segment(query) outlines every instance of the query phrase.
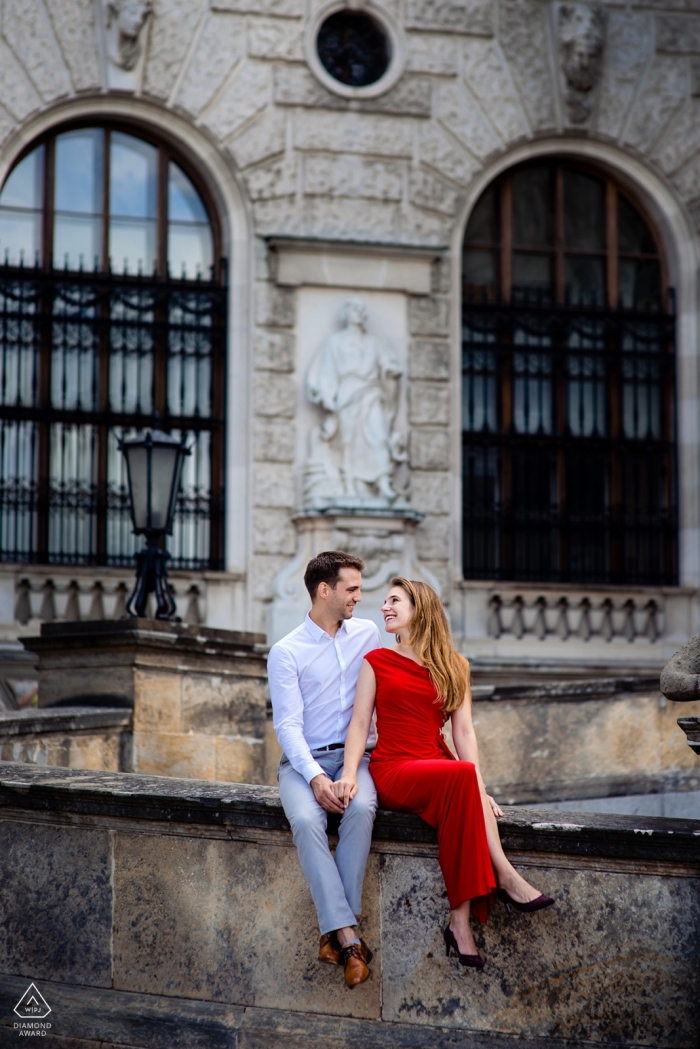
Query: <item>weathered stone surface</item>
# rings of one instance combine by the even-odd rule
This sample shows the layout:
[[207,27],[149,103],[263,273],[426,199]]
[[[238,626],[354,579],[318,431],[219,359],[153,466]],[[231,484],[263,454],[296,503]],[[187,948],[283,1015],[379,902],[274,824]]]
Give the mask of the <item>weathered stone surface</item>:
[[183,681],[182,694],[182,731],[221,736],[246,736],[262,741],[264,733],[266,702],[265,690],[266,682],[264,678],[239,678],[227,673],[216,676],[193,674]]
[[613,9],[608,12],[606,35],[606,45],[603,57],[603,69],[599,90],[597,125],[598,131],[616,138],[621,134],[625,119],[633,100],[641,78],[653,58],[653,25],[651,17],[645,13]]
[[419,527],[416,533],[416,550],[421,560],[445,561],[449,559],[450,553],[451,522],[449,517],[443,517],[429,514]]
[[6,44],[0,39],[0,96],[4,106],[17,120],[21,120],[40,105],[40,97],[22,67]]
[[[262,235],[325,239],[342,239],[346,230],[351,227],[357,240],[366,242],[417,243],[422,242],[413,215],[409,216],[404,233],[401,229],[401,210],[398,204],[367,199],[337,198],[315,196],[306,198],[299,203],[292,197],[260,202],[255,207],[256,226]],[[444,236],[439,240],[444,244]]]
[[245,53],[245,21],[231,14],[218,14],[212,11],[207,16],[198,38],[196,47],[188,62],[175,98],[175,103],[195,114],[200,112],[220,87],[233,68]]
[[296,386],[292,378],[282,373],[258,371],[255,376],[254,387],[254,409],[257,415],[293,418],[295,413],[297,395]]
[[333,113],[318,112],[313,120],[301,119],[296,114],[294,139],[296,146],[303,150],[316,150],[341,153],[368,153],[377,156],[398,156],[411,157],[413,152],[413,129],[411,120],[398,121],[388,116],[376,114],[364,114],[355,112]]
[[295,296],[292,290],[284,288],[279,288],[268,282],[257,282],[256,287],[256,321],[259,325],[286,328],[293,326],[295,318]]
[[206,8],[206,0],[154,0],[144,78],[144,89],[146,93],[162,99],[167,99],[171,93],[193,39],[200,20]]
[[689,95],[689,85],[688,70],[674,58],[658,54],[646,77],[643,90],[637,98],[624,136],[625,140],[643,152],[648,150],[659,137],[680,105]]
[[440,179],[423,170],[411,168],[409,178],[409,200],[416,206],[444,213],[451,216],[455,213],[459,197],[457,192]]
[[456,75],[459,69],[458,41],[451,35],[408,33],[406,37],[407,51],[407,69],[412,72],[425,73],[443,76]]
[[256,509],[253,514],[253,539],[255,551],[264,554],[293,554],[296,546],[294,530],[287,510],[281,510],[268,508],[264,510]]
[[454,137],[439,126],[432,124],[420,126],[418,134],[420,161],[459,185],[467,185],[478,167],[478,163]]
[[416,297],[409,297],[408,304],[409,328],[411,335],[447,335],[449,320],[449,300],[445,298],[427,297]]
[[517,3],[507,0],[501,6],[499,12],[499,41],[509,64],[521,101],[533,131],[555,126],[555,114],[553,99],[556,86],[552,83],[549,65],[550,40],[547,25],[548,9],[543,5],[529,2]]
[[285,557],[272,555],[259,555],[255,561],[252,583],[252,592],[255,599],[262,601],[269,601],[274,594],[274,581],[280,572],[288,562]]
[[303,15],[303,8],[301,0],[210,0],[211,9],[221,11],[231,11],[261,15],[269,15],[281,17],[298,18]]
[[244,60],[239,66],[203,117],[204,124],[220,139],[225,139],[267,106],[269,99],[271,73],[268,65]]
[[294,23],[290,21],[260,17],[248,19],[248,54],[252,57],[269,60],[304,61],[303,44],[303,27],[301,21]]
[[517,97],[509,71],[503,59],[502,53],[493,41],[470,39],[462,41],[462,74],[470,90],[481,106],[482,110],[489,118],[496,132],[505,143],[511,144],[527,133],[528,129],[521,102]]
[[421,379],[444,380],[449,378],[451,348],[449,342],[421,339],[411,340],[409,348],[409,375],[411,379]]
[[412,424],[423,425],[447,424],[449,420],[449,387],[444,384],[420,381],[416,381],[411,384],[409,392],[409,419]]
[[0,760],[48,766],[83,769],[93,769],[117,772],[128,771],[121,766],[121,731],[105,729],[101,731],[95,730],[92,734],[73,732],[67,735],[59,732],[25,735],[12,737],[0,736]]
[[[316,962],[315,917],[310,895],[293,848],[267,848],[240,842],[168,839],[118,835],[115,860],[114,986],[120,989],[232,1003],[253,1004],[276,1009],[379,1018],[379,981],[371,980],[348,995],[339,969]],[[366,883],[364,935],[378,928],[377,857],[371,859]],[[259,899],[259,906],[249,906],[252,898]]]
[[199,780],[214,780],[216,768],[215,752],[216,746],[216,737],[201,733],[161,732],[144,731],[135,729],[133,735],[133,758],[134,768],[144,775],[163,776]]
[[406,24],[408,28],[438,31],[449,31],[453,33],[479,34],[490,36],[493,32],[493,7],[490,0],[408,0],[406,15]]
[[105,987],[111,984],[110,934],[111,930],[112,891],[110,883],[112,858],[108,832],[97,829],[43,826],[39,824],[4,821],[0,823],[0,882],[3,888],[0,897],[0,970],[32,978]]
[[[601,872],[518,866],[542,891],[557,897],[557,906],[536,916],[507,915],[500,905],[494,909],[487,925],[475,930],[476,942],[488,965],[477,981],[467,979],[454,959],[445,959],[440,932],[447,916],[442,878],[436,860],[416,858],[409,867],[397,857],[385,856],[381,870],[383,921],[392,934],[386,937],[383,955],[383,1019],[497,1032],[528,1038],[553,1036],[609,1042],[681,1046],[691,1045],[696,1024],[689,1003],[678,1003],[677,987],[698,980],[694,969],[697,946],[693,941],[700,891],[699,881],[628,873]],[[653,972],[629,959],[645,957],[659,930]],[[689,928],[682,915],[696,914]]]
[[134,673],[133,689],[134,693],[134,728],[146,732],[177,732],[181,730],[181,678],[179,674],[165,671],[136,669]]
[[244,179],[251,199],[255,201],[271,199],[282,197],[290,198],[296,193],[299,186],[299,158],[294,154],[284,154],[267,163],[246,172]]
[[700,148],[700,101],[690,98],[677,112],[652,152],[652,156],[664,171],[671,173],[677,169]]
[[446,429],[435,430],[422,427],[411,431],[409,445],[409,459],[411,467],[415,469],[436,470],[448,469],[450,462],[450,447],[449,434]]
[[68,94],[70,90],[70,81],[57,45],[53,30],[43,5],[37,0],[6,0],[2,14],[2,30],[5,38],[12,48],[44,99],[48,100]]
[[420,511],[430,514],[448,514],[452,508],[450,476],[447,472],[433,471],[428,472],[415,470],[411,475],[411,501],[413,506]]
[[254,505],[262,507],[292,507],[295,502],[295,491],[294,476],[286,464],[272,463],[260,463],[254,471]]
[[95,21],[95,6],[93,0],[73,0],[68,5],[62,0],[45,0],[48,13],[75,90],[79,91],[101,87],[101,74],[99,66],[99,51]]
[[654,16],[655,28],[656,47],[658,51],[680,54],[700,54],[700,18],[690,15],[667,14]]
[[267,109],[233,139],[228,148],[238,166],[244,168],[254,163],[258,163],[285,150],[287,119],[286,115],[273,109]]
[[253,456],[256,461],[261,462],[267,461],[274,462],[291,463],[294,459],[294,424],[285,419],[265,418],[258,417],[254,420],[253,429]]
[[255,367],[267,371],[288,372],[293,370],[295,346],[293,336],[287,332],[269,331],[258,328],[255,335]]
[[441,122],[477,157],[483,159],[498,149],[501,143],[491,124],[482,112],[474,98],[464,84],[451,81],[439,84],[439,113]]
[[696,701],[700,700],[700,635],[695,635],[673,655],[664,668],[661,675],[660,684],[661,690],[668,699],[678,702]]
[[215,741],[215,779],[220,782],[229,782],[256,784],[266,783],[265,773],[266,743],[265,739],[255,739],[239,737],[230,737],[216,736]]
[[381,200],[402,200],[405,177],[405,164],[397,161],[371,161],[352,155],[339,157],[310,155],[304,158],[304,192],[308,195],[319,195],[374,198]]

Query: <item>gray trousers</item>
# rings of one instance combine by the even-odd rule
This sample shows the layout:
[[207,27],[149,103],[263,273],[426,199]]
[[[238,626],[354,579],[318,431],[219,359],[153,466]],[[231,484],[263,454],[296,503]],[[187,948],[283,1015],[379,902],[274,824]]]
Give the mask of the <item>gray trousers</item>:
[[[321,934],[356,924],[356,917],[362,913],[362,887],[377,804],[376,791],[368,768],[370,756],[366,753],[361,760],[357,773],[358,791],[340,819],[338,844],[333,857],[330,849],[326,831],[328,814],[316,801],[312,788],[283,755],[278,772],[279,790],[282,804],[291,827],[301,866],[310,888],[318,919]],[[340,778],[344,760],[344,748],[324,752],[312,751],[312,755],[332,780]]]

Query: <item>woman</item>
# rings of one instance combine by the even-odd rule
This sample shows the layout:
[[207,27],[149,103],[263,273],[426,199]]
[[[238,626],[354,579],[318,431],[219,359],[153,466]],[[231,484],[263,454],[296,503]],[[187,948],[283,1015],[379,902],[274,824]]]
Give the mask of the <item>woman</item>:
[[[487,795],[479,770],[478,749],[472,721],[468,662],[453,649],[447,619],[437,593],[424,583],[395,578],[382,609],[386,631],[396,635],[396,648],[374,650],[366,656],[359,675],[354,710],[345,745],[344,769],[333,789],[346,808],[357,791],[356,772],[365,748],[375,704],[379,741],[369,763],[381,807],[414,812],[437,829],[439,858],[451,909],[450,921],[443,932],[447,954],[454,948],[462,965],[482,969],[485,963],[479,955],[469,926],[470,915],[485,923],[494,896],[522,911],[532,912],[554,904],[554,899],[540,894],[510,865],[501,846],[495,817],[504,815],[493,799]],[[442,735],[442,726],[451,717],[453,739],[460,761],[455,760]]]

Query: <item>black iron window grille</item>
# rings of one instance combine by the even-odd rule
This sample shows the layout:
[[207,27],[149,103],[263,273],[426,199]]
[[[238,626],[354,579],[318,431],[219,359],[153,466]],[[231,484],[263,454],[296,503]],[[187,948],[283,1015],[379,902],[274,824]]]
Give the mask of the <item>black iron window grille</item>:
[[463,560],[465,578],[637,585],[677,584],[677,515],[674,400],[675,380],[675,322],[672,293],[664,293],[663,259],[646,220],[611,180],[558,163],[521,169],[500,179],[478,202],[465,235],[462,326]]
[[194,453],[187,459],[169,547],[174,569],[223,568],[223,475],[226,291],[224,280],[178,280],[24,268],[0,266],[0,557],[3,561],[79,565],[130,565],[137,542],[131,531],[127,485],[118,439],[134,431],[155,426],[188,439]]

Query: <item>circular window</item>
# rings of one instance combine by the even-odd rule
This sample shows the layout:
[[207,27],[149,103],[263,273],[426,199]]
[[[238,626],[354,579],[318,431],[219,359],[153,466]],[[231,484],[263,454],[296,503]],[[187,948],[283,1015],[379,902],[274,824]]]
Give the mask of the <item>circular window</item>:
[[333,78],[343,84],[355,87],[364,87],[376,83],[385,73],[390,63],[390,45],[386,33],[374,18],[362,11],[344,10],[330,15],[319,28],[317,39],[317,51],[322,65]]
[[326,88],[346,98],[367,98],[382,94],[395,84],[402,72],[404,50],[400,31],[390,14],[371,0],[366,0],[359,6],[349,7],[341,0],[330,0],[315,15],[307,27],[305,44],[307,61],[316,76]]

